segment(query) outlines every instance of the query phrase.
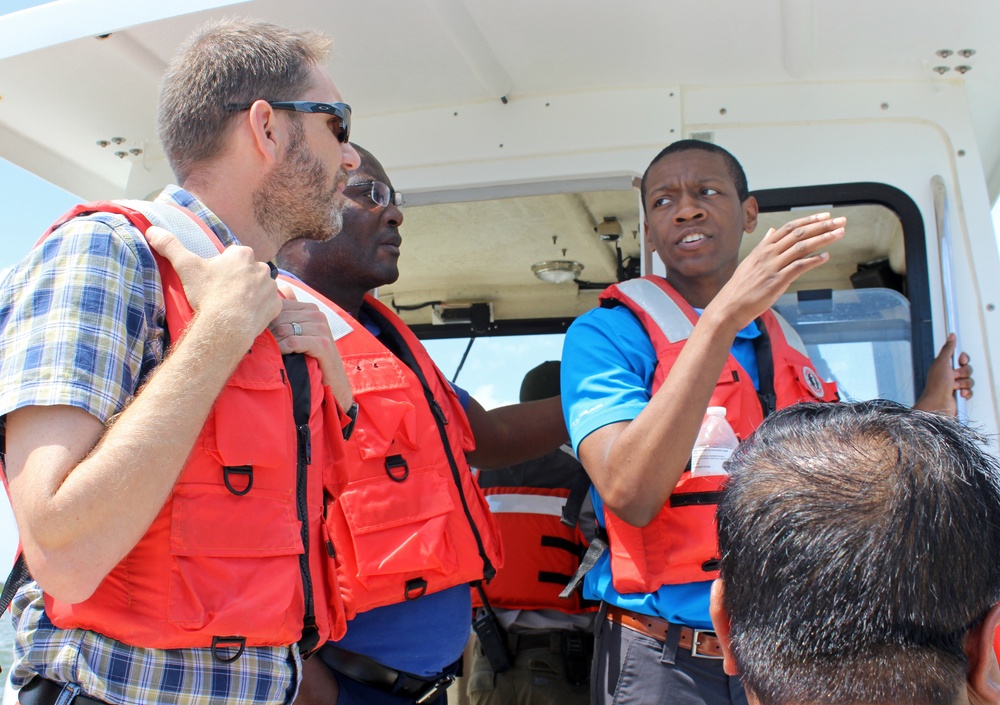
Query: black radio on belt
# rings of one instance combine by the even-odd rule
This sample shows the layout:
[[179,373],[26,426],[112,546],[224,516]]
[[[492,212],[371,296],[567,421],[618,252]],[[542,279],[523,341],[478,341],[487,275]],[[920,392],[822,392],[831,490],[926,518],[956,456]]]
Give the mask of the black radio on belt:
[[513,664],[513,658],[508,647],[506,630],[502,626],[489,604],[481,583],[477,583],[476,587],[479,593],[483,606],[480,616],[473,621],[473,628],[479,639],[480,645],[493,671],[499,673],[508,670]]

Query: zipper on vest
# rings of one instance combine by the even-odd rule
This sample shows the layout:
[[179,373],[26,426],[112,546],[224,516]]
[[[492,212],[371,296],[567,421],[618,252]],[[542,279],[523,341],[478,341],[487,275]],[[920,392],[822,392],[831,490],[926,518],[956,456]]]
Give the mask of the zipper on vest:
[[445,427],[446,421],[443,412],[427,386],[422,374],[418,373],[421,378],[426,399],[432,409],[437,409],[436,422],[445,452],[462,505],[463,510],[476,542],[478,551],[483,562],[484,579],[488,582],[496,575],[496,570],[487,556],[482,538],[473,518],[462,485],[460,473],[452,451]]
[[[309,424],[304,424],[297,427],[298,445],[297,482],[297,512],[301,525],[301,534],[303,545],[303,552],[299,557],[300,568],[302,576],[305,604],[305,618],[306,626],[312,618],[312,626],[315,627],[314,614],[315,610],[311,572],[309,564],[309,545],[310,541],[307,494],[308,488],[308,467],[311,463],[311,434]],[[304,630],[303,641],[308,640]],[[310,648],[304,650],[310,652]]]
[[438,423],[442,425],[447,425],[448,422],[443,410],[437,400],[430,396],[430,404],[431,410]]
[[311,463],[311,430],[309,426],[311,407],[311,389],[309,372],[305,356],[299,353],[283,355],[284,364],[292,395],[292,407],[297,439],[296,484],[296,505],[303,551],[298,557],[303,590],[304,611],[302,636],[299,643],[301,653],[308,654],[314,650],[320,639],[316,623],[314,590],[309,561],[310,553],[310,531],[308,511],[308,467]]

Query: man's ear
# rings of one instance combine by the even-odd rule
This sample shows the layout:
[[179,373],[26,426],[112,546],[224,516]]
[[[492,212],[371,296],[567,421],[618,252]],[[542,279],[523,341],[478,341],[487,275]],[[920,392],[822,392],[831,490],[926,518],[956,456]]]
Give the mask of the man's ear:
[[975,696],[978,702],[989,703],[1000,703],[1000,666],[995,645],[998,641],[997,629],[1000,624],[1000,603],[996,603],[990,610],[982,623],[971,631],[965,638],[964,649],[969,662],[969,671],[967,677],[967,686],[970,696]]
[[723,655],[723,665],[726,675],[737,676],[739,672],[733,654],[730,636],[731,630],[730,618],[723,604],[723,585],[721,579],[717,579],[712,583],[710,599],[710,614],[714,629],[719,639]]
[[759,206],[754,196],[749,196],[743,201],[742,206],[745,220],[744,225],[744,232],[749,234],[756,230],[759,211]]
[[254,145],[263,158],[270,163],[277,163],[280,150],[280,140],[283,136],[277,120],[277,112],[265,100],[257,100],[251,106],[248,117],[250,130]]

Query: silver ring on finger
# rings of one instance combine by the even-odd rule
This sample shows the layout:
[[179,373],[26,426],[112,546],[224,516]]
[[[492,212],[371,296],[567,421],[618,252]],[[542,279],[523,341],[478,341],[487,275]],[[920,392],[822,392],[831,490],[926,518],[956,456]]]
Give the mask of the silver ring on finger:
[[294,336],[302,336],[302,329],[299,323],[295,322],[291,323],[292,332]]

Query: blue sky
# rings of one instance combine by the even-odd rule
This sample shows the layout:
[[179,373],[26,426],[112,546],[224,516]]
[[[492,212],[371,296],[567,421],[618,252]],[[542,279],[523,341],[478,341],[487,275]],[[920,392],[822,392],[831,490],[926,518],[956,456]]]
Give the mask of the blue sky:
[[[0,270],[13,265],[58,216],[80,201],[77,197],[55,186],[4,160],[0,159],[0,209]],[[46,3],[38,0],[0,0],[0,14],[6,14],[29,7]]]

